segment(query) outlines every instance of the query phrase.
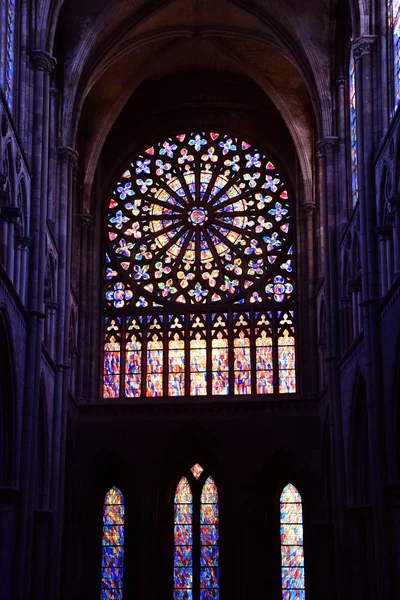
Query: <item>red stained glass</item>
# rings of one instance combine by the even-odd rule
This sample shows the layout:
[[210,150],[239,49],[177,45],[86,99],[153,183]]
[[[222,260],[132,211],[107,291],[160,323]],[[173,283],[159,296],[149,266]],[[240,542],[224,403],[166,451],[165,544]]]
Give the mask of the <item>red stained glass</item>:
[[292,484],[288,484],[282,492],[280,500],[281,545],[282,585],[282,594],[283,600],[299,599],[305,600],[304,561],[302,513],[302,508],[301,497],[298,491]]
[[123,594],[124,541],[124,528],[125,508],[123,495],[118,488],[114,487],[110,489],[105,498],[103,508],[102,562],[101,596],[102,600],[111,600],[118,599],[122,600]]

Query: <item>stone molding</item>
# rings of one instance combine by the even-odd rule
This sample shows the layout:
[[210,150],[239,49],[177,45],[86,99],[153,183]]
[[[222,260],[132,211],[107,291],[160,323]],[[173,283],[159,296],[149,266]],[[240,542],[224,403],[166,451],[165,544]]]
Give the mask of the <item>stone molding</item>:
[[93,216],[88,213],[83,213],[76,216],[79,220],[82,229],[89,231],[92,229],[93,225]]
[[32,245],[32,238],[28,236],[18,236],[16,240],[18,245],[23,249],[29,249]]
[[365,55],[370,55],[375,44],[377,36],[373,35],[366,35],[356,38],[352,43],[352,49],[355,60],[359,60]]
[[338,152],[339,148],[339,136],[326,136],[320,140],[316,142],[316,150],[318,158],[323,158],[328,155]]
[[316,209],[316,205],[315,202],[305,202],[301,207],[304,212],[307,215],[305,216],[312,217],[315,213]]
[[58,147],[57,150],[58,155],[62,161],[67,161],[70,166],[75,167],[77,163],[78,157],[78,152],[74,149],[70,147]]
[[42,71],[47,75],[51,75],[57,63],[56,59],[46,51],[36,49],[31,52],[31,60],[35,69],[35,70]]

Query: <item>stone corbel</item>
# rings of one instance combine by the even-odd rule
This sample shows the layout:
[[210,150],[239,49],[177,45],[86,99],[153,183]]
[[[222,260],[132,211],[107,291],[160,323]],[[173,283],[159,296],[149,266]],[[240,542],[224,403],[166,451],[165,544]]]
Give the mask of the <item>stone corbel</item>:
[[364,35],[353,40],[352,45],[352,49],[355,60],[359,60],[365,55],[371,54],[373,48],[376,42],[377,36],[373,35]]
[[31,60],[35,70],[43,71],[47,75],[51,75],[57,63],[56,59],[47,52],[43,50],[34,49],[31,53]]

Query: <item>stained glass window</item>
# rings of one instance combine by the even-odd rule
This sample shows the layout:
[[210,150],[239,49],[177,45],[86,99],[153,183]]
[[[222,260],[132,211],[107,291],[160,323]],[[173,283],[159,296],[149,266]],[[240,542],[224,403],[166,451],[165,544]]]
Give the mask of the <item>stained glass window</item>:
[[[292,393],[296,391],[294,355],[294,328],[293,229],[289,191],[278,169],[264,151],[239,138],[216,132],[196,132],[175,135],[138,151],[115,185],[108,203],[105,278],[104,398],[144,398]],[[277,313],[291,314],[290,340],[280,340],[278,329],[285,335]]]
[[219,521],[218,494],[216,486],[212,478],[208,477],[203,487],[201,497],[200,520],[200,600],[218,600],[219,596]]
[[305,600],[304,554],[303,541],[303,529],[302,502],[300,494],[292,484],[288,484],[283,490],[280,499],[280,523],[281,557],[282,596],[283,600]]
[[2,23],[5,30],[4,41],[4,46],[1,50],[2,54],[1,59],[1,80],[6,100],[11,109],[12,106],[14,75],[15,29],[15,21],[16,15],[15,0],[5,0],[3,5],[2,16]]
[[176,489],[174,508],[174,600],[192,600],[193,596],[193,536],[192,532],[193,516],[193,497],[189,482],[186,477],[182,477]]
[[122,493],[115,487],[110,489],[105,498],[103,508],[102,562],[101,600],[122,600],[123,596],[123,579],[124,557],[124,526],[125,512],[124,499]]
[[354,205],[358,200],[358,166],[357,143],[357,127],[356,104],[356,85],[355,62],[353,53],[352,51],[350,57],[349,80],[349,93],[350,115],[350,140],[351,162],[351,179],[353,203]]
[[400,102],[400,0],[391,0],[388,13],[391,22],[389,24],[393,36],[394,66],[394,78],[395,100],[395,107],[396,109]]
[[197,462],[190,470],[188,476],[192,483],[186,477],[182,477],[176,489],[174,505],[174,600],[191,600],[196,597],[202,600],[219,600],[219,519],[218,492],[214,480],[210,477],[206,477],[202,466]]

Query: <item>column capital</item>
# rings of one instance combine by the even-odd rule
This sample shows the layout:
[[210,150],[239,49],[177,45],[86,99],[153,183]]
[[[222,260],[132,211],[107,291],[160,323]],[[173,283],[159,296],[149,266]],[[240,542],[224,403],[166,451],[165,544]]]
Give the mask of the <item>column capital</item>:
[[42,71],[47,75],[51,75],[57,63],[56,59],[51,55],[47,52],[43,50],[36,49],[31,51],[31,60],[36,71],[37,70]]
[[27,236],[18,236],[17,239],[17,244],[19,244],[21,248],[25,250],[30,248],[32,244],[32,240],[31,237]]
[[306,216],[311,217],[315,214],[316,206],[315,202],[306,202],[302,204],[301,207]]
[[319,158],[322,158],[329,154],[332,154],[337,152],[339,148],[338,141],[339,143],[339,136],[326,136],[320,140],[316,142],[316,151]]
[[373,35],[363,35],[353,40],[352,45],[353,55],[356,61],[361,58],[365,55],[371,54],[372,49],[376,41],[377,36]]
[[2,206],[0,216],[1,220],[6,221],[6,222],[11,224],[15,224],[22,215],[21,210],[20,208],[16,206],[6,205],[7,206]]
[[392,227],[386,224],[386,225],[377,226],[375,229],[375,232],[377,236],[379,242],[385,242],[388,240],[392,233]]
[[346,85],[347,79],[345,76],[341,76],[337,78],[336,82],[337,86],[342,87],[344,87]]
[[78,214],[77,216],[79,220],[82,229],[88,230],[88,231],[92,229],[93,223],[93,216],[88,213]]
[[68,162],[72,167],[76,166],[78,157],[78,152],[72,148],[70,147],[58,147],[57,150],[59,156],[61,160]]

